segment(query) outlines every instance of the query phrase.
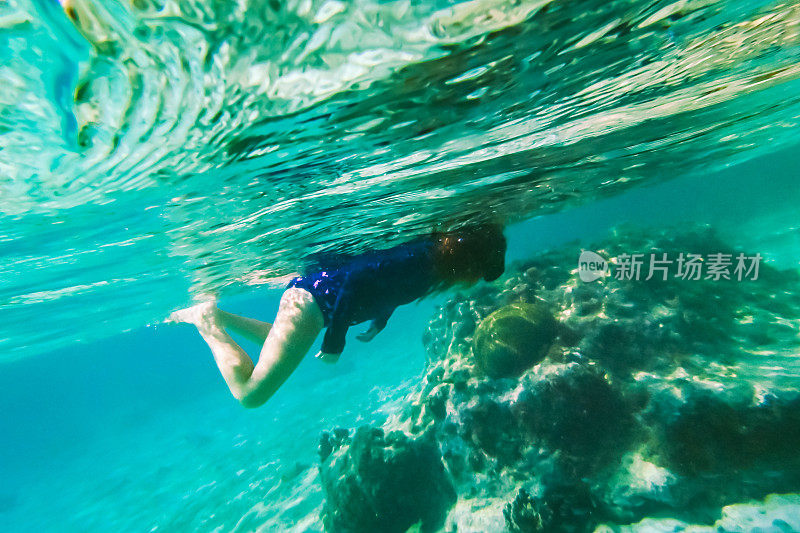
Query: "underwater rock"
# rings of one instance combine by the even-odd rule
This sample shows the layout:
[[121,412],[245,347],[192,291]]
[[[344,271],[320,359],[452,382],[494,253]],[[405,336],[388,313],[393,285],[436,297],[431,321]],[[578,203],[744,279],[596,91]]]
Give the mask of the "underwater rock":
[[572,485],[552,485],[545,488],[541,496],[534,497],[523,488],[519,490],[514,500],[505,507],[503,513],[507,528],[514,533],[580,533],[592,531],[597,521],[595,517],[595,507],[588,487],[582,483]]
[[557,335],[557,322],[542,304],[513,303],[494,312],[480,322],[474,337],[474,355],[477,368],[486,375],[494,378],[518,376],[526,370],[540,362],[545,358]]
[[349,430],[342,428],[335,428],[332,433],[324,432],[321,435],[318,449],[318,453],[322,462],[326,460],[334,450],[339,448],[349,440]]
[[672,518],[647,518],[637,523],[622,527],[603,524],[596,529],[594,533],[645,533],[690,531],[694,533],[736,533],[747,532],[792,533],[800,531],[800,494],[773,494],[766,497],[763,502],[743,503],[724,506],[720,511],[720,518],[710,525],[692,524]]
[[498,459],[501,465],[509,464],[519,457],[521,445],[519,426],[508,405],[489,399],[485,399],[464,411],[463,420],[464,432],[483,452],[490,456]]
[[457,353],[471,345],[472,337],[479,322],[498,307],[489,287],[481,287],[468,300],[462,294],[456,294],[453,299],[444,304],[432,319],[422,338],[428,354],[432,361],[441,360],[453,353]]
[[758,404],[752,404],[752,396],[727,398],[705,389],[685,387],[679,400],[668,394],[665,401],[654,401],[647,414],[657,432],[660,451],[670,468],[681,474],[689,476],[730,474],[756,468],[767,468],[771,465],[782,465],[783,469],[797,470],[800,466],[797,451],[800,447],[800,396],[795,392],[764,397]]
[[506,525],[509,530],[514,533],[521,533],[542,531],[543,527],[543,521],[541,516],[538,511],[534,500],[524,488],[519,490],[518,494],[512,502],[506,505],[503,513],[506,521]]
[[323,435],[326,454],[321,454],[320,475],[325,496],[323,520],[327,531],[338,533],[404,532],[418,523],[421,531],[433,531],[441,527],[449,509],[456,502],[456,493],[436,446],[424,438],[413,439],[398,431],[385,434],[381,429],[364,426],[356,430],[352,438],[338,439]]
[[[728,504],[800,488],[800,429],[800,303],[792,289],[800,283],[797,272],[762,264],[758,282],[668,279],[626,280],[609,277],[589,284],[578,280],[574,247],[546,252],[526,263],[511,267],[502,280],[453,297],[436,311],[423,337],[429,360],[425,378],[385,427],[428,439],[439,450],[460,498],[447,517],[449,530],[474,530],[466,514],[479,508],[483,524],[502,519],[511,531],[584,531],[600,520],[631,524],[649,515],[710,523],[720,516],[708,514]],[[608,259],[638,250],[661,254],[734,252],[706,228],[686,233],[620,231],[591,248]]]
[[601,372],[595,368],[573,363],[562,367],[533,383],[521,392],[513,407],[523,427],[529,434],[551,450],[559,450],[568,458],[598,466],[612,457],[618,456],[624,450],[636,426],[631,407],[618,388],[612,385]]
[[620,523],[626,523],[647,514],[648,510],[657,511],[668,507],[678,501],[684,503],[690,500],[691,496],[675,486],[681,481],[667,469],[646,460],[639,451],[628,454],[620,463],[620,467],[605,480],[604,487],[597,487],[596,497],[604,503],[604,511]]

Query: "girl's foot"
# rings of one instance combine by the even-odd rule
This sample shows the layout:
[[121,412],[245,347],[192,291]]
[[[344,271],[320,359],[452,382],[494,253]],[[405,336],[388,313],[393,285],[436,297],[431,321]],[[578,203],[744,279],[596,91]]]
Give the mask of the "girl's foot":
[[165,321],[167,323],[188,323],[200,327],[211,325],[215,323],[217,311],[216,301],[211,301],[203,302],[187,308],[176,311],[170,314]]

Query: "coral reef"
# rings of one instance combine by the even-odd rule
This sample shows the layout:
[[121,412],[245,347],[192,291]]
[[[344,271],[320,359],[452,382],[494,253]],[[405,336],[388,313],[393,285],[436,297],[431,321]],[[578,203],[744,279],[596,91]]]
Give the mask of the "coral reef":
[[[424,499],[431,511],[404,502],[405,522],[391,517],[400,506],[371,515],[404,527],[420,521],[432,528],[447,511],[446,530],[474,530],[480,517],[497,517],[509,531],[588,531],[608,525],[635,523],[655,514],[689,522],[714,523],[724,506],[800,488],[800,461],[793,452],[800,448],[800,326],[800,302],[792,294],[800,279],[797,271],[778,270],[762,262],[757,280],[663,277],[634,280],[609,277],[590,283],[577,278],[577,246],[547,252],[529,262],[512,267],[500,281],[457,295],[437,310],[423,338],[429,357],[425,375],[401,413],[387,421],[383,429],[406,443],[425,443],[425,452],[411,452],[401,461],[380,454],[361,459],[368,430],[359,430],[351,443],[338,444],[334,465],[326,458],[321,466],[328,499],[326,506],[330,531],[348,530],[335,524],[370,520],[346,495],[350,483],[395,483],[378,478],[429,469],[436,480],[425,481]],[[610,259],[632,252],[678,257],[680,253],[735,253],[707,227],[681,233],[618,231],[591,249]],[[453,506],[451,481],[459,497]],[[381,436],[372,445],[383,451]],[[337,464],[347,456],[349,467]]]
[[352,440],[345,429],[323,434],[320,444],[321,469],[320,476],[326,498],[323,520],[327,530],[335,532],[404,532],[417,523],[422,531],[434,531],[441,526],[448,511],[456,499],[455,490],[445,470],[435,444],[424,439],[411,439],[398,431],[384,435],[382,430],[365,426],[356,430]]

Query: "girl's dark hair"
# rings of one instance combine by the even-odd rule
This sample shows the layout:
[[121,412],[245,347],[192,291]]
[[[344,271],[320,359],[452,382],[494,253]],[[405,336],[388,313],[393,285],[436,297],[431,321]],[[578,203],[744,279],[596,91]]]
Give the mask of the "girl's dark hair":
[[490,282],[501,276],[505,269],[505,255],[507,243],[500,225],[481,225],[470,226],[447,232],[437,232],[433,234],[436,250],[436,270],[441,280],[445,282],[453,282],[475,280],[482,278]]

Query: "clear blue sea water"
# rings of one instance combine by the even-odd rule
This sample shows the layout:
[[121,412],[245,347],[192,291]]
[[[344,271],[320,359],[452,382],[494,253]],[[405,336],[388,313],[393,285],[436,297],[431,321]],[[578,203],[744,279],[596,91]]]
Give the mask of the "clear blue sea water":
[[[10,531],[246,531],[321,530],[316,517],[323,498],[316,480],[317,443],[320,432],[337,426],[353,427],[363,423],[380,422],[397,410],[402,399],[418,382],[426,359],[420,334],[444,296],[399,309],[384,332],[368,346],[351,339],[346,355],[333,367],[308,358],[264,409],[244,410],[230,397],[203,342],[190,326],[150,326],[4,364],[0,380],[3,407],[0,469],[4,472],[2,523]],[[655,228],[692,223],[713,223],[733,241],[760,251],[774,264],[796,268],[800,239],[794,220],[798,190],[794,185],[795,154],[791,149],[710,175],[703,183],[683,178],[561,213],[536,218],[509,228],[509,261],[521,260],[567,242],[579,252],[581,242],[590,242],[622,222]],[[221,301],[221,306],[234,312],[269,320],[277,308],[280,290],[255,290]]]
[[446,294],[398,310],[386,330],[369,345],[350,341],[345,356],[333,367],[308,358],[265,408],[246,411],[230,397],[203,342],[191,327],[159,324],[169,312],[213,292],[227,310],[271,321],[277,307],[282,279],[303,267],[309,253],[382,247],[448,224],[489,215],[508,223],[509,264],[566,244],[579,250],[623,223],[654,229],[710,224],[733,246],[760,252],[769,264],[796,270],[800,248],[797,214],[800,18],[797,5],[768,2],[378,2],[213,2],[165,0],[71,2],[72,21],[54,0],[0,0],[0,420],[0,529],[4,531],[319,531],[323,497],[317,474],[317,443],[321,430],[381,422],[398,411],[426,368],[422,332]]

